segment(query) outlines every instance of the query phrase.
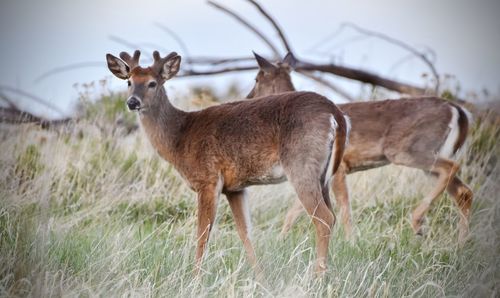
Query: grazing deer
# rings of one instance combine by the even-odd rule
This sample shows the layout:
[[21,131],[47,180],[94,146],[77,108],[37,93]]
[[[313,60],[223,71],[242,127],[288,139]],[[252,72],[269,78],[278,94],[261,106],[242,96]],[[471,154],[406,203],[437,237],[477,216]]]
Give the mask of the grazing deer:
[[[469,217],[474,193],[456,175],[460,165],[450,159],[463,144],[467,135],[469,123],[468,112],[460,106],[436,97],[426,97],[341,104],[337,106],[351,118],[352,128],[349,141],[341,164],[333,180],[333,191],[340,208],[340,213],[346,236],[351,237],[351,211],[346,180],[346,174],[382,166],[391,163],[420,169],[437,177],[437,183],[433,190],[425,197],[420,205],[413,211],[411,223],[415,233],[420,234],[423,218],[434,200],[446,189],[454,199],[460,211],[459,230],[459,242],[463,243],[468,233]],[[255,85],[247,98],[272,95],[295,90],[289,74],[297,62],[290,52],[281,63],[275,65],[255,54],[260,69],[256,78]],[[282,232],[283,235],[287,233],[293,223],[303,210],[299,201],[287,213]]]
[[340,164],[347,136],[345,119],[339,109],[325,97],[311,92],[292,92],[264,97],[254,101],[241,101],[224,104],[193,112],[186,112],[178,109],[171,104],[163,84],[179,71],[181,59],[174,51],[162,59],[157,51],[153,52],[154,64],[146,68],[139,66],[140,51],[136,51],[132,57],[123,51],[120,59],[110,54],[106,56],[109,70],[117,77],[127,81],[129,86],[127,104],[128,108],[138,112],[143,129],[157,152],[178,170],[198,196],[198,221],[196,259],[196,271],[199,272],[204,250],[214,223],[218,198],[221,193],[226,195],[233,215],[239,236],[243,243],[249,260],[254,268],[259,269],[249,235],[250,221],[245,188],[252,185],[281,183],[287,179],[292,183],[301,202],[312,218],[316,231],[317,260],[315,268],[316,272],[323,272],[326,268],[328,245],[335,218],[332,212],[328,189],[329,181]]

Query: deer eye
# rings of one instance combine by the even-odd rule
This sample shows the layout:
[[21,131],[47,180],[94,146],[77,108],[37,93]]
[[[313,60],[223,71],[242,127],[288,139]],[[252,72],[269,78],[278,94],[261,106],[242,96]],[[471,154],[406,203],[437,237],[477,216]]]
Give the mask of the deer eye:
[[127,84],[130,88],[131,84],[131,81],[129,80],[127,80]]
[[153,81],[149,83],[148,86],[150,88],[155,88],[157,85],[157,83]]

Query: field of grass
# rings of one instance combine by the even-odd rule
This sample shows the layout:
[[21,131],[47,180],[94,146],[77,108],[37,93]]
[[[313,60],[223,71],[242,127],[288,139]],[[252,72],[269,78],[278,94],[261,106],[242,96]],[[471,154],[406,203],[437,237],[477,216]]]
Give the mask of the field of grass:
[[464,165],[460,174],[475,192],[469,240],[462,247],[457,244],[457,210],[448,195],[444,195],[433,207],[426,220],[427,233],[422,237],[413,236],[408,216],[432,184],[431,178],[416,170],[392,166],[350,175],[348,181],[351,190],[356,237],[352,243],[344,239],[341,226],[336,224],[330,246],[328,271],[322,280],[314,278],[311,265],[314,259],[314,236],[312,223],[305,216],[299,220],[286,238],[280,239],[279,232],[287,209],[296,198],[289,184],[250,188],[254,243],[258,257],[264,268],[265,281],[256,281],[236,232],[228,205],[222,195],[219,205],[217,224],[212,234],[201,277],[196,279],[192,273],[194,260],[196,216],[196,201],[194,195],[171,166],[157,156],[140,130],[127,134],[121,129],[113,129],[109,119],[117,115],[92,114],[90,108],[88,116],[68,130],[46,131],[32,126],[0,126],[0,296],[30,296],[34,297],[63,296],[171,296],[190,297],[219,296],[338,297],[434,297],[439,296],[496,297],[500,296],[500,225],[499,148],[496,144],[500,136],[498,123],[477,122],[467,148],[458,154]]

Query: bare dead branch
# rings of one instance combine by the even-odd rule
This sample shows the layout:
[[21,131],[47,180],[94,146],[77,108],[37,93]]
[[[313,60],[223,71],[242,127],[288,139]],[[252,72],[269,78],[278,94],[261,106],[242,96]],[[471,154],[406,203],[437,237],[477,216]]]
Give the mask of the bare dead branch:
[[255,57],[245,57],[225,58],[203,57],[187,57],[183,60],[188,64],[197,64],[204,65],[202,64],[211,65],[218,65],[232,63],[247,62],[251,62],[255,61]]
[[192,70],[185,70],[180,73],[177,77],[186,77],[195,76],[210,75],[214,75],[221,74],[229,72],[239,72],[253,70],[257,70],[259,66],[256,65],[252,66],[229,67],[219,69],[203,71],[199,71],[191,69]]
[[38,83],[52,76],[60,73],[79,69],[86,68],[105,67],[105,61],[99,61],[101,62],[93,61],[88,61],[90,62],[85,62],[75,63],[58,67],[51,69],[48,71],[38,76],[34,81],[34,83]]
[[148,42],[143,42],[138,45],[142,48],[146,47],[151,49],[160,51],[161,52],[166,53],[170,51],[166,49],[166,48],[156,43]]
[[0,99],[1,99],[6,102],[9,107],[9,108],[18,109],[17,105],[16,105],[12,99],[11,99],[6,95],[2,92],[0,92]]
[[145,56],[149,57],[152,56],[152,52],[148,51],[144,49],[139,45],[138,44],[132,43],[122,38],[112,35],[111,36],[110,34],[109,39],[117,43],[125,46],[133,50],[140,50],[144,55]]
[[425,54],[417,50],[403,41],[394,38],[379,32],[374,31],[363,28],[355,24],[351,23],[345,23],[341,25],[343,26],[351,28],[364,35],[375,37],[395,45],[400,47],[406,50],[416,56],[420,58],[429,68],[433,74],[436,81],[435,92],[437,93],[439,89],[440,82],[438,73],[434,65]]
[[41,98],[37,96],[31,94],[25,91],[13,87],[2,85],[0,85],[0,90],[6,90],[4,91],[15,93],[22,96],[30,99],[49,108],[58,113],[63,116],[65,113],[57,107],[44,99]]
[[155,25],[176,41],[181,49],[183,54],[186,56],[190,56],[190,54],[187,46],[178,34],[177,34],[172,30],[166,26],[158,22],[155,22]]
[[386,88],[386,89],[415,96],[427,94],[427,90],[408,84],[385,78],[370,72],[353,68],[331,64],[316,64],[304,62],[297,62],[296,70],[317,71],[328,73],[359,81]]
[[407,54],[395,62],[389,69],[389,73],[393,72],[394,71],[400,66],[406,62],[407,62],[415,58],[416,57],[412,54]]
[[270,40],[262,33],[247,21],[240,16],[236,13],[210,0],[206,2],[212,6],[231,16],[241,23],[243,25],[253,32],[265,43],[266,43],[273,53],[276,59],[280,59],[280,54],[278,50]]
[[353,97],[344,90],[333,83],[325,79],[315,75],[309,72],[303,71],[299,71],[297,72],[304,76],[317,82],[330,89],[341,96],[345,99],[351,102],[356,100]]
[[287,51],[293,54],[293,52],[290,45],[281,28],[278,24],[267,12],[260,4],[253,0],[246,0],[256,7],[259,11],[272,25],[278,34],[283,44]]
[[43,128],[46,129],[67,124],[75,120],[71,118],[66,118],[54,120],[50,120],[39,117],[25,111],[21,111],[15,108],[6,108],[0,107],[0,122],[5,123],[14,124],[31,123],[39,125]]

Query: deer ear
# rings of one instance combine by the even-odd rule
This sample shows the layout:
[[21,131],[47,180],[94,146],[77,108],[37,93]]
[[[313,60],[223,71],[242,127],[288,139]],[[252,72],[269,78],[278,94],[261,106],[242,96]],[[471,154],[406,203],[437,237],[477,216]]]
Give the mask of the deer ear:
[[258,64],[259,68],[265,72],[270,72],[274,70],[276,70],[276,66],[275,66],[267,60],[254,52],[253,53]]
[[117,77],[121,79],[128,79],[130,70],[129,66],[123,61],[120,59],[110,54],[107,54],[106,57],[108,69]]
[[177,74],[180,68],[181,58],[181,57],[182,56],[176,55],[166,61],[163,66],[161,73],[161,75],[164,80],[168,80]]
[[283,63],[288,65],[291,69],[295,69],[295,67],[297,63],[297,61],[294,55],[290,52],[288,52],[286,56],[284,58],[282,62]]

